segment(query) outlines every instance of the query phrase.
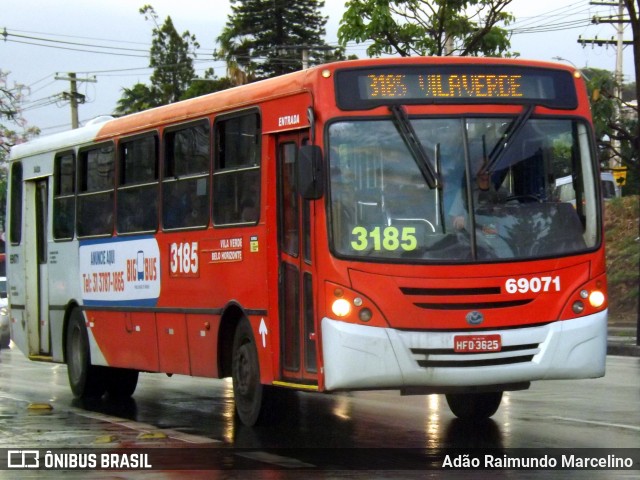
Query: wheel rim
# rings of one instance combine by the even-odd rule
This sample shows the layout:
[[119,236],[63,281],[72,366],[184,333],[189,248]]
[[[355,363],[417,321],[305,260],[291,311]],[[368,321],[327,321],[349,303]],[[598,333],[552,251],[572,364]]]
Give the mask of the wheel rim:
[[69,367],[73,380],[77,382],[80,378],[82,374],[84,353],[83,350],[83,345],[80,328],[79,329],[76,325],[71,332],[71,343],[70,341],[71,352],[69,352]]
[[236,374],[236,383],[234,386],[239,396],[246,400],[250,400],[253,396],[256,384],[255,379],[254,367],[252,363],[251,355],[249,351],[250,345],[248,344],[244,344],[239,348],[237,353]]

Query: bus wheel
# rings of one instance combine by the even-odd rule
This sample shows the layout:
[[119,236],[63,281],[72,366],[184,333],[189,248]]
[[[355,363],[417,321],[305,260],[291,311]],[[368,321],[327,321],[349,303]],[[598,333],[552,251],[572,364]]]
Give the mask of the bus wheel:
[[135,370],[119,368],[108,368],[106,375],[106,391],[111,398],[120,399],[128,398],[132,396],[136,389],[139,375],[139,371]]
[[71,389],[74,395],[79,398],[100,398],[105,391],[106,387],[104,375],[105,369],[100,367],[91,365],[88,336],[85,324],[84,316],[80,310],[77,308],[72,311],[67,331],[66,340],[66,346],[68,377]]
[[243,425],[252,426],[256,424],[260,416],[262,405],[264,388],[260,381],[260,374],[257,350],[250,323],[247,319],[242,319],[238,325],[235,333],[233,345],[232,374],[234,396],[236,412]]
[[486,419],[490,417],[498,410],[501,400],[503,392],[487,392],[485,393],[451,394],[446,395],[447,402],[452,412],[459,418],[466,420],[477,420]]

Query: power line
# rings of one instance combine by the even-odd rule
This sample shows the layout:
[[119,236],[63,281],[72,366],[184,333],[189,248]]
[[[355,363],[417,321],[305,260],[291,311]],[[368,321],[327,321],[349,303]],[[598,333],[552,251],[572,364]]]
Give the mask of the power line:
[[83,52],[88,53],[105,54],[118,56],[135,57],[141,58],[148,57],[148,55],[139,55],[120,53],[100,51],[90,50],[78,48],[65,47],[54,45],[50,45],[31,42],[16,40],[6,40],[6,42],[30,45],[48,48],[52,48],[62,50]]

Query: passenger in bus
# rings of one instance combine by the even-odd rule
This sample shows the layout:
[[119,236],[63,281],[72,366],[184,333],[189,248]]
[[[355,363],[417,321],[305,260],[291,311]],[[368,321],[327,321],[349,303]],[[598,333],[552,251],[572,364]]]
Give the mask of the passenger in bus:
[[[473,204],[475,209],[502,204],[506,202],[508,194],[502,187],[496,189],[491,179],[491,174],[487,169],[488,160],[484,158],[474,177],[473,186]],[[463,230],[467,225],[468,210],[466,189],[463,185],[459,190],[450,211],[453,227],[457,230]]]

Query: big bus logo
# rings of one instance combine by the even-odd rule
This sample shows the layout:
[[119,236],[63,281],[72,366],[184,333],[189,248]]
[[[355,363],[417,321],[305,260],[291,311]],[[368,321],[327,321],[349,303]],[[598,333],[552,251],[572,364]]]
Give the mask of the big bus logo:
[[139,250],[135,258],[131,258],[127,259],[127,275],[126,277],[128,282],[145,281],[153,281],[157,280],[157,258],[152,256],[145,256],[145,252],[143,250]]

